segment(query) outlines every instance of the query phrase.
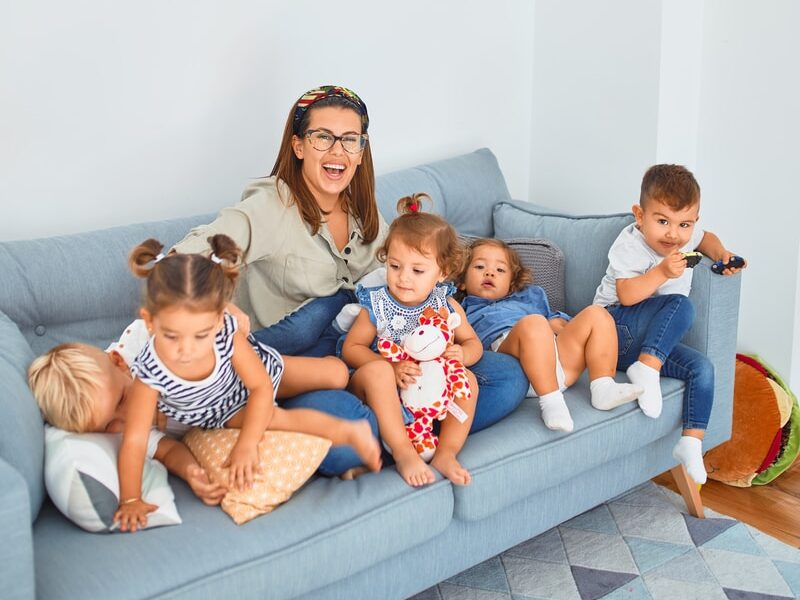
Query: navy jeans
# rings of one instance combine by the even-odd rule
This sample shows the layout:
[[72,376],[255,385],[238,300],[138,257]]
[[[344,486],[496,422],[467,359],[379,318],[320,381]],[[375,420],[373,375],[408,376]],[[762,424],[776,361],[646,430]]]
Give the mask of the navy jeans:
[[[311,301],[294,313],[273,326],[257,331],[253,334],[258,340],[275,348],[282,354],[312,356],[335,355],[336,343],[341,334],[332,325],[332,321],[344,305],[355,300],[353,292],[340,290],[336,295]],[[485,352],[481,360],[470,368],[474,373],[479,384],[479,398],[470,432],[480,431],[499,421],[516,409],[525,396],[529,383],[518,361],[511,356],[492,352]],[[278,401],[285,408],[313,408],[340,418],[351,420],[368,419],[375,436],[379,438],[377,420],[372,410],[351,393],[343,390],[319,390]],[[319,467],[320,473],[330,476],[338,475],[351,468],[361,466],[361,461],[350,446],[338,446],[331,449]]]
[[290,315],[273,325],[254,332],[254,337],[259,341],[274,348],[283,355],[319,357],[335,355],[336,343],[341,333],[333,327],[332,322],[346,304],[357,302],[353,291],[341,289],[335,295],[314,299]]
[[613,305],[607,308],[616,322],[619,350],[618,369],[625,369],[637,360],[641,353],[651,354],[664,363],[661,372],[663,376],[675,378],[685,382],[683,402],[683,429],[706,429],[712,408],[714,389],[714,368],[709,359],[702,353],[679,342],[694,322],[694,308],[688,297],[676,294],[652,297],[632,306]]

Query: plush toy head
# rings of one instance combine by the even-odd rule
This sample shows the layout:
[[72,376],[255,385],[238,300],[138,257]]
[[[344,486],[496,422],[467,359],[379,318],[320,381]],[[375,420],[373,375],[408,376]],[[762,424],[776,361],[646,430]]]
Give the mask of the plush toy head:
[[421,324],[404,339],[403,345],[406,352],[411,358],[420,361],[432,360],[440,356],[453,341],[453,330],[460,325],[461,320],[460,315],[454,312],[446,316],[427,308],[419,318]]

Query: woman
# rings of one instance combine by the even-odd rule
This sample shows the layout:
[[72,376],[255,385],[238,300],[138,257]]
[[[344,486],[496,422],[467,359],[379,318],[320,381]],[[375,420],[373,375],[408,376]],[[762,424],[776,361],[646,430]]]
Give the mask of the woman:
[[[208,252],[207,238],[219,232],[230,236],[243,251],[246,269],[236,295],[236,304],[251,317],[255,337],[284,354],[319,356],[334,353],[338,333],[330,324],[344,305],[356,301],[353,292],[355,281],[379,266],[375,256],[388,230],[377,208],[373,165],[368,135],[369,117],[365,103],[352,91],[339,86],[321,86],[302,95],[289,112],[278,156],[270,177],[258,179],[245,190],[240,204],[223,209],[213,223],[196,228],[173,248],[179,252]],[[472,368],[481,389],[471,432],[481,430],[509,414],[523,399],[528,383],[517,361],[510,357],[489,352]],[[287,407],[311,407],[348,419],[368,418],[377,437],[377,423],[371,410],[348,392],[331,390],[306,393],[281,403]],[[322,473],[335,476],[361,464],[350,447],[332,449],[320,467]]]

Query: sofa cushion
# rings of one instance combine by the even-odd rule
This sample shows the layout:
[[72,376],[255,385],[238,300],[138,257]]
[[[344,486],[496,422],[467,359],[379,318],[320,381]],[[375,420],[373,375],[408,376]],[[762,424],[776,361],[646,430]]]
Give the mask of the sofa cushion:
[[18,471],[24,478],[28,489],[31,521],[38,515],[45,494],[43,476],[44,442],[43,420],[35,400],[27,384],[27,369],[34,357],[31,349],[18,328],[4,313],[0,310],[0,415],[0,457]]
[[[330,440],[297,432],[277,431],[265,431],[258,445],[259,469],[254,475],[252,485],[243,490],[229,488],[221,503],[221,507],[238,525],[264,514],[270,512],[289,499],[315,472],[331,447]],[[228,485],[229,469],[222,467],[227,461],[240,433],[240,429],[202,429],[195,426],[184,435],[183,441],[212,480]]]
[[[591,406],[588,378],[586,373],[565,392],[565,398],[575,424],[574,432],[567,434],[547,429],[542,421],[540,409],[535,399],[526,398],[514,413],[486,430],[470,435],[458,458],[473,475],[470,486],[454,487],[455,505],[453,517],[468,521],[480,520],[517,502],[625,455],[632,453],[656,440],[679,431],[681,422],[683,383],[674,379],[662,377],[663,411],[659,419],[650,419],[643,414],[634,401],[610,411],[598,411]],[[626,377],[618,372],[617,379],[623,381]]]
[[558,311],[565,311],[566,300],[565,295],[565,258],[563,253],[557,245],[549,240],[537,238],[514,238],[505,240],[507,244],[517,252],[523,265],[531,270],[534,284],[543,288],[547,296],[551,309]]
[[[565,267],[566,312],[574,315],[592,302],[597,287],[608,266],[607,252],[613,242],[625,226],[634,221],[632,214],[628,213],[577,216],[564,214],[544,213],[535,207],[523,202],[512,201],[499,203],[494,209],[495,236],[502,239],[521,237],[539,237],[551,240],[557,244],[566,256]],[[590,253],[585,250],[591,248]]]
[[[170,478],[183,522],[182,526],[150,529],[132,534],[98,536],[84,532],[62,517],[48,501],[34,526],[37,595],[44,598],[138,598],[160,596],[201,598],[254,597],[265,590],[259,597],[287,598],[303,595],[340,579],[358,575],[362,570],[430,540],[446,529],[452,518],[453,498],[451,483],[441,480],[417,490],[404,483],[393,467],[370,473],[352,481],[318,478],[301,489],[287,502],[272,512],[238,526],[218,507],[204,506],[180,479]],[[88,577],[86,565],[92,565],[91,572],[100,576]]]
[[434,200],[433,212],[443,215],[460,233],[484,237],[493,237],[492,207],[496,202],[510,200],[507,185],[494,154],[485,147],[471,153],[432,163],[379,176],[376,181],[376,193],[380,210],[388,223],[396,216],[396,203],[399,198],[417,192],[427,192]]

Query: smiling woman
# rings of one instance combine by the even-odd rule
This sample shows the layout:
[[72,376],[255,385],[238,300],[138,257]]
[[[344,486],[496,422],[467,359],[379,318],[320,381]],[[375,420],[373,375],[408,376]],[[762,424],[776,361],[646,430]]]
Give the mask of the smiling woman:
[[[256,180],[246,188],[240,203],[222,210],[212,223],[194,229],[173,248],[180,253],[209,253],[208,238],[221,232],[232,238],[243,253],[244,270],[234,301],[250,317],[256,339],[286,355],[325,356],[334,354],[340,332],[330,325],[343,306],[357,301],[353,292],[357,281],[380,265],[375,254],[385,240],[388,228],[377,208],[367,106],[352,90],[339,86],[323,86],[306,92],[294,103],[287,118],[278,154],[270,176]],[[473,431],[489,426],[519,406],[528,385],[516,359],[489,352],[472,368],[482,389],[472,425]],[[377,437],[378,429],[374,413],[357,398],[345,390],[320,390],[301,394],[280,403],[287,408],[312,407],[349,420],[368,419]],[[349,446],[333,447],[319,468],[323,474],[341,474],[363,462]]]

